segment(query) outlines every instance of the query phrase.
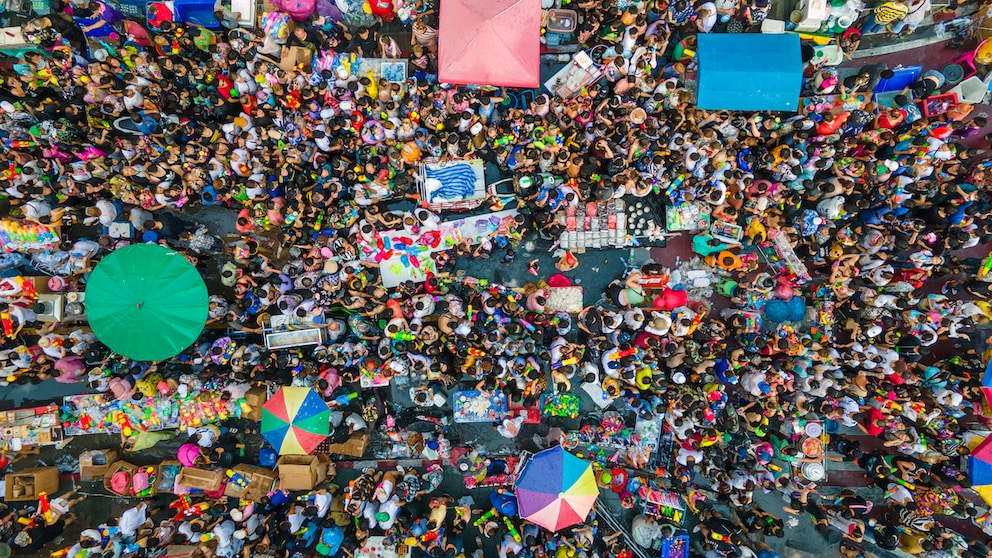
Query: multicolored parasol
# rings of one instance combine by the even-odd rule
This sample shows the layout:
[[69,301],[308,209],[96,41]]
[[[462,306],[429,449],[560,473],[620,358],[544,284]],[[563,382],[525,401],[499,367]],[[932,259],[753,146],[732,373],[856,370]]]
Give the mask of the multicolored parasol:
[[316,392],[306,387],[283,387],[263,405],[261,434],[276,450],[279,454],[310,454],[329,434],[329,408]]
[[556,531],[583,522],[592,509],[599,494],[591,463],[570,454],[559,446],[535,454],[528,462],[515,484],[520,517],[551,531]]

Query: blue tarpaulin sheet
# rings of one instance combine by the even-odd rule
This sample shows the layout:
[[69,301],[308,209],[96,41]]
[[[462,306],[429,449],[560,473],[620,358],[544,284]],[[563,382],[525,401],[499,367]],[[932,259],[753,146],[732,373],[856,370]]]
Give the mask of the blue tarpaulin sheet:
[[699,108],[710,110],[749,110],[798,111],[802,80],[802,62],[798,35],[788,34],[699,34],[697,53],[698,61],[697,104]]

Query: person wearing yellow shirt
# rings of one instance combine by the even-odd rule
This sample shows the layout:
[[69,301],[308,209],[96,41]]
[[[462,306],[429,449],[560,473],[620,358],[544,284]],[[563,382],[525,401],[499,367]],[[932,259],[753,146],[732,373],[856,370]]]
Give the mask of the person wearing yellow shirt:
[[909,10],[904,0],[892,0],[883,3],[874,8],[873,12],[865,23],[862,28],[862,33],[865,34],[881,31],[883,27],[897,22],[905,18]]

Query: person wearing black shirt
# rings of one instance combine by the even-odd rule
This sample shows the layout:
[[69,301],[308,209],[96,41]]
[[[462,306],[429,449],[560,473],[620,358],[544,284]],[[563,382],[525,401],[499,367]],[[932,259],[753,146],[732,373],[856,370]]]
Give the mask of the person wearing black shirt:
[[289,36],[286,43],[287,48],[295,46],[301,47],[316,52],[323,42],[323,40],[319,33],[314,30],[301,26],[297,26]]
[[939,88],[943,86],[945,80],[942,74],[936,71],[932,70],[926,72],[915,82],[909,85],[902,93],[911,91],[914,99],[922,100],[928,98]]
[[35,26],[44,29],[49,28],[56,32],[69,42],[71,47],[75,50],[81,52],[85,52],[87,48],[86,38],[83,32],[73,19],[67,14],[63,12],[59,12],[38,19],[34,21]]
[[152,221],[150,225],[146,222],[145,229],[154,231],[167,240],[177,240],[184,231],[193,229],[193,225],[187,223],[169,213],[162,213],[157,216],[157,220]]
[[848,92],[867,91],[872,91],[881,80],[893,77],[892,71],[888,69],[885,64],[874,64],[861,67],[857,74],[850,76],[843,81],[843,86]]
[[377,55],[378,45],[378,32],[381,25],[377,22],[373,26],[360,29],[352,40],[352,46],[354,51],[363,56],[368,57],[372,57]]
[[24,540],[25,537],[15,537],[12,546],[21,550],[30,552],[39,550],[64,532],[66,525],[66,520],[62,518],[51,524],[46,524],[44,520],[35,519],[40,525],[26,531],[29,540]]

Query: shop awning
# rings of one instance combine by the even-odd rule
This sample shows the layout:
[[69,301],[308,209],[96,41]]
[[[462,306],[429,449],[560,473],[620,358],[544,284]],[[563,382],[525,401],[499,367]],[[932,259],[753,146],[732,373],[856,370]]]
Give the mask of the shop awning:
[[440,6],[439,41],[439,78],[442,83],[494,85],[525,88],[531,88],[540,86],[540,33],[541,3],[531,0],[445,0]]
[[802,65],[799,36],[794,34],[698,34],[698,75],[697,104],[699,108],[710,110],[736,110],[749,111],[766,110],[794,112],[798,110],[802,78]]

